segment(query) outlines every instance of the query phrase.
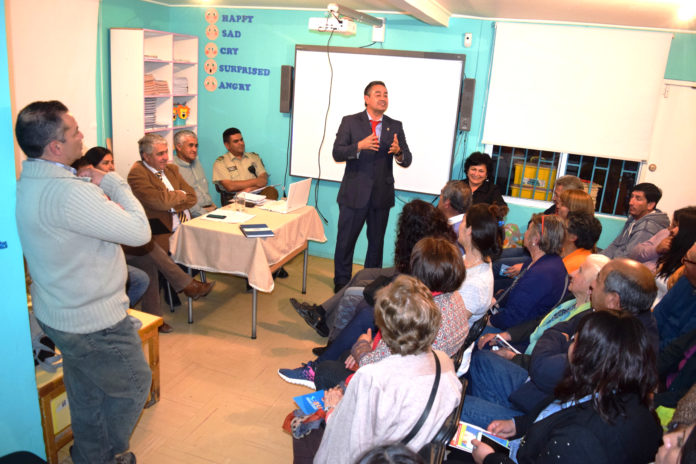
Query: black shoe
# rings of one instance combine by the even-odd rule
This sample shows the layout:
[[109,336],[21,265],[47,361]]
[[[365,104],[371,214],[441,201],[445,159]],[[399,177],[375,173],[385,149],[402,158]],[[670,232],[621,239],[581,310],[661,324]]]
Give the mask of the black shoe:
[[288,272],[283,268],[285,267],[282,267],[276,271],[273,275],[274,278],[286,278],[289,276]]
[[312,349],[312,353],[317,356],[321,356],[328,348],[328,346],[323,346],[319,347],[315,347]]
[[305,303],[301,303],[291,297],[290,302],[295,310],[309,326],[316,330],[320,336],[324,337],[328,336],[329,330],[323,319],[323,315],[325,312],[321,306]]
[[320,311],[320,306],[307,303],[302,303],[291,297],[290,302],[293,308],[305,321],[309,325],[314,328],[314,327],[323,314],[323,311]]
[[317,324],[313,327],[318,334],[322,337],[328,337],[330,331],[323,318],[320,318]]

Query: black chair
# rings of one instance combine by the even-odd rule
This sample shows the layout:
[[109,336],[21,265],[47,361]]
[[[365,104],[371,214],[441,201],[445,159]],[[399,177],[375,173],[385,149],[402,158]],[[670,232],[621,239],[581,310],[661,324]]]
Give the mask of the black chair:
[[220,198],[221,206],[224,206],[231,202],[234,197],[236,194],[236,192],[230,192],[225,189],[220,184],[216,183],[214,183],[216,191],[220,194]]
[[481,318],[472,325],[464,342],[459,350],[452,358],[455,367],[455,371],[458,371],[462,361],[465,352],[481,335],[487,325],[490,315],[490,311],[487,311]]
[[[215,189],[220,195],[221,206],[225,206],[233,200],[237,193],[238,192],[230,192],[225,189],[221,184],[215,183]],[[279,197],[278,191],[274,187],[270,186],[265,188],[259,193],[266,196],[270,200],[277,200]],[[247,206],[251,206],[250,202]]]
[[459,423],[466,390],[468,383],[465,378],[461,378],[462,388],[462,394],[460,402],[453,410],[451,414],[446,418],[443,424],[430,442],[421,449],[418,454],[423,458],[426,464],[441,464],[444,458],[446,449],[456,432]]

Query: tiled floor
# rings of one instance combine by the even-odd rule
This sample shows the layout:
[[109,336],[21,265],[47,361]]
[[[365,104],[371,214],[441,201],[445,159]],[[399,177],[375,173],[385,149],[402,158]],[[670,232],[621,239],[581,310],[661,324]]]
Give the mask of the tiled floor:
[[[274,292],[270,294],[259,293],[257,339],[251,341],[251,295],[246,293],[244,279],[224,275],[208,274],[208,279],[217,281],[214,291],[206,298],[194,303],[194,324],[188,325],[185,303],[172,314],[166,307],[164,319],[174,327],[174,333],[160,335],[161,379],[161,400],[144,412],[131,440],[131,447],[141,464],[255,463],[287,463],[292,461],[291,437],[280,429],[285,416],[295,408],[291,397],[310,392],[306,388],[285,383],[277,375],[278,367],[294,367],[312,358],[311,349],[324,341],[293,311],[288,299],[293,297],[319,303],[332,294],[333,261],[310,256],[308,270],[308,295],[301,295],[302,259],[301,254],[285,267],[290,275],[287,279],[277,279]],[[66,446],[61,451],[61,464],[71,463]]]

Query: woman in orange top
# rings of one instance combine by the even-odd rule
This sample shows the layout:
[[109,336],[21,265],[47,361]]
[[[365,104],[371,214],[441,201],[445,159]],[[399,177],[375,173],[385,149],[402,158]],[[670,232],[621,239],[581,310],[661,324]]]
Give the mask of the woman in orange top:
[[587,257],[595,251],[595,245],[601,235],[602,225],[593,215],[582,212],[571,212],[567,214],[567,231],[562,254],[564,264],[568,273],[572,273],[580,267]]

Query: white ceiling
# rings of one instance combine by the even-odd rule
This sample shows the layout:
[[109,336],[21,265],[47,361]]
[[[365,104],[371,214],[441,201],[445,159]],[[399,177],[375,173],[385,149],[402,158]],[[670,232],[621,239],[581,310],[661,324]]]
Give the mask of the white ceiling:
[[[426,16],[437,10],[446,14],[495,19],[523,19],[561,22],[584,23],[678,30],[696,31],[696,20],[693,16],[686,20],[678,20],[678,12],[682,5],[690,5],[693,13],[696,13],[696,0],[435,0],[342,0],[335,2],[353,9],[367,12],[398,13],[412,14],[414,10],[424,12]],[[202,5],[218,7],[242,7],[313,8],[325,10],[329,0],[145,0],[172,6],[181,5]]]

